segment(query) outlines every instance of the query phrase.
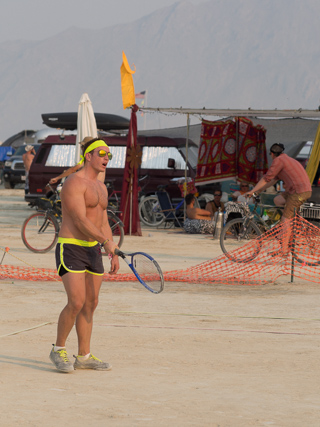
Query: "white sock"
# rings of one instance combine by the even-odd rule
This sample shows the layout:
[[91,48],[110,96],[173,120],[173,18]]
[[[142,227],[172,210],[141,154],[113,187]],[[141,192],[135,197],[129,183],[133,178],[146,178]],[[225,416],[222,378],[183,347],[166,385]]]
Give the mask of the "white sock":
[[62,349],[65,349],[65,347],[55,346],[53,347],[53,351],[55,351],[55,352]]
[[84,360],[88,360],[90,356],[90,353],[87,354],[83,356],[81,355],[76,356],[82,358]]

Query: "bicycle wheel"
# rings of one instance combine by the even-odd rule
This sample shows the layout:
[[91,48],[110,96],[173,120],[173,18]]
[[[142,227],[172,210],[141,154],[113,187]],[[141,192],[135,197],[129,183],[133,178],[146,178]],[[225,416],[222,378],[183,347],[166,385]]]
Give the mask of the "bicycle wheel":
[[[260,241],[256,238],[262,234],[258,226],[252,221],[250,221],[246,230],[244,230],[244,218],[237,218],[227,223],[222,229],[220,237],[220,245],[223,252],[232,262],[244,263],[252,261],[257,256],[260,251],[261,245]],[[246,245],[247,245],[246,249],[236,251],[241,248]]]
[[110,210],[107,211],[108,215],[108,219],[109,223],[112,233],[114,242],[118,245],[119,249],[120,248],[123,242],[124,236],[124,227],[122,222],[115,214],[115,213]]
[[[320,240],[319,236],[313,233],[306,229],[299,232],[300,233],[295,233],[294,238],[292,236],[290,244],[292,255],[295,260],[300,263],[307,266],[316,266],[320,265]],[[312,224],[318,227],[318,224]]]
[[146,226],[156,227],[162,224],[165,218],[163,214],[159,211],[161,210],[157,196],[148,196],[141,201],[139,205],[139,213],[140,219]]
[[45,253],[51,250],[55,246],[58,236],[59,229],[59,225],[57,221],[54,217],[47,213],[43,212],[37,212],[26,218],[22,225],[21,234],[22,240],[25,245],[30,251],[38,253]]

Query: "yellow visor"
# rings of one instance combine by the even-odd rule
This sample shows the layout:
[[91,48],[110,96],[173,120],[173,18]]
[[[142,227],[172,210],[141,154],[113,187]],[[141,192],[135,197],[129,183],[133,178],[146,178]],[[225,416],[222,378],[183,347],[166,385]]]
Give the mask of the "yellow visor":
[[88,146],[83,155],[80,156],[80,162],[77,164],[82,164],[84,161],[85,155],[90,152],[94,150],[96,148],[104,146],[109,148],[105,141],[98,139],[100,140],[97,140],[90,145]]

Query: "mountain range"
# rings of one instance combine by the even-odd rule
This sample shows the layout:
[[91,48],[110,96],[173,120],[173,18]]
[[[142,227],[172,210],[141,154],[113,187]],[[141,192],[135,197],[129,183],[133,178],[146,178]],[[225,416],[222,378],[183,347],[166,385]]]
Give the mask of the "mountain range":
[[[123,110],[121,93],[120,68],[124,50],[130,65],[137,67],[133,76],[136,93],[147,90],[146,105],[150,107],[194,108],[317,109],[320,103],[319,45],[320,35],[320,0],[211,0],[196,5],[186,1],[180,1],[128,24],[116,25],[92,31],[73,27],[55,36],[39,41],[13,41],[0,44],[0,139],[4,140],[22,129],[40,129],[44,127],[41,120],[41,113],[77,111],[80,98],[84,92],[88,92],[95,112],[115,114],[130,118],[130,110]],[[151,129],[185,125],[186,118],[179,115],[166,115],[155,113],[139,116],[137,127]],[[193,119],[192,123],[199,123],[199,119]],[[141,100],[137,99],[137,104],[141,106]]]

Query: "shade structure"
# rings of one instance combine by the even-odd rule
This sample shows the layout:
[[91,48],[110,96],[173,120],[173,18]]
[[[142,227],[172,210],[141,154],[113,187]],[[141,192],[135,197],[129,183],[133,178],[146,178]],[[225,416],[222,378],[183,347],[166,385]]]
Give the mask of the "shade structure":
[[257,183],[261,179],[268,169],[267,157],[265,140],[266,136],[265,129],[260,125],[254,126],[251,120],[246,118],[235,118],[234,120],[220,121],[211,121],[203,120],[201,130],[197,169],[196,184],[201,185],[233,179],[253,184]]
[[92,138],[96,138],[98,136],[97,131],[97,127],[93,109],[92,104],[89,97],[87,93],[83,93],[80,99],[78,108],[77,125],[76,149],[75,152],[75,163],[78,163],[80,159],[80,143],[84,138],[88,136],[92,136]]
[[142,152],[141,147],[137,145],[137,120],[136,113],[139,109],[135,103],[132,107],[127,144],[125,168],[121,196],[121,205],[120,209],[122,213],[122,220],[124,224],[124,230],[125,234],[142,236],[139,216],[138,203],[138,169],[141,163]]

